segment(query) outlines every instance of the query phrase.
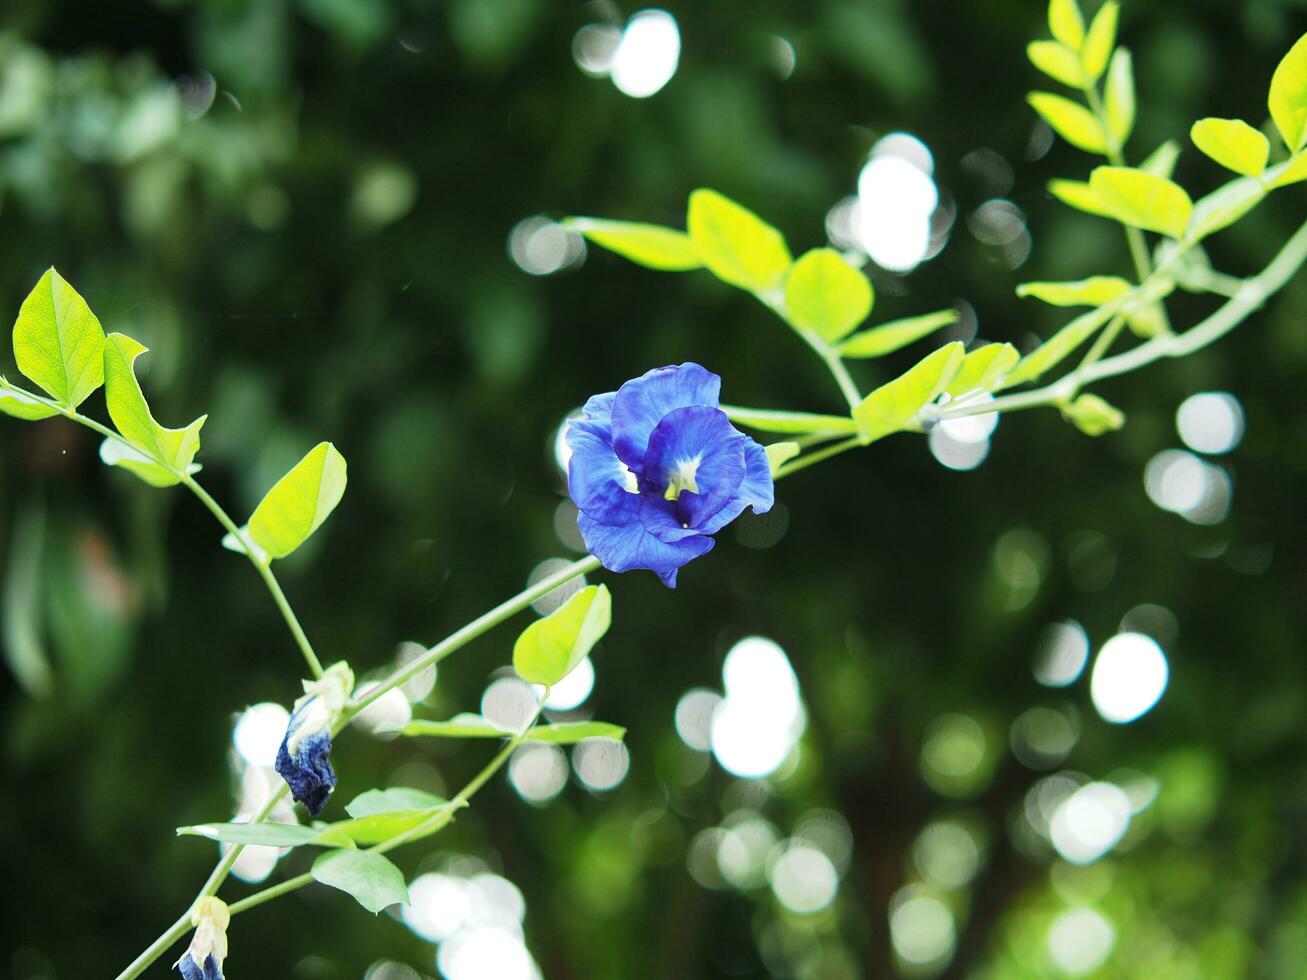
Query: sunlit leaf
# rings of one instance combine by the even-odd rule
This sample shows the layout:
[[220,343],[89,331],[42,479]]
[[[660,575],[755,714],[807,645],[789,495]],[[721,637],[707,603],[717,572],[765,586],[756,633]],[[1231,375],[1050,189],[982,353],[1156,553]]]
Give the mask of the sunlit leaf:
[[577,217],[564,222],[593,242],[645,267],[666,271],[682,271],[700,268],[704,264],[688,234],[678,230],[650,224]]
[[1269,158],[1270,144],[1266,136],[1245,122],[1237,119],[1205,118],[1195,123],[1191,129],[1191,139],[1197,148],[1214,161],[1230,170],[1246,176],[1256,176],[1264,171]]
[[1115,304],[1108,304],[1090,311],[1074,319],[1038,348],[1024,357],[1002,383],[1004,388],[1034,380],[1063,360],[1116,314]]
[[501,728],[482,716],[472,713],[461,713],[446,721],[422,720],[413,720],[398,729],[398,733],[405,736],[423,736],[447,738],[498,738],[507,737],[514,734]]
[[1125,417],[1122,412],[1098,396],[1091,394],[1082,394],[1062,410],[1063,417],[1087,435],[1094,436],[1119,429],[1125,424]]
[[775,476],[783,465],[791,459],[799,455],[801,448],[797,442],[785,441],[770,444],[764,447],[772,475]]
[[1046,75],[1063,84],[1075,88],[1082,86],[1083,74],[1077,52],[1063,44],[1056,41],[1041,41],[1030,42],[1027,47],[1028,58],[1035,67]]
[[393,787],[384,789],[372,789],[358,795],[345,806],[346,813],[352,818],[361,818],[381,814],[415,810],[428,810],[446,805],[450,802],[444,798],[414,787]]
[[1172,177],[1180,152],[1180,145],[1176,140],[1168,139],[1162,143],[1147,157],[1141,163],[1138,169],[1154,176],[1168,179]]
[[84,300],[70,284],[52,268],[47,270],[21,305],[13,330],[13,349],[18,369],[64,408],[76,408],[103,383],[105,338],[101,325]]
[[1300,181],[1307,180],[1307,151],[1304,151],[1282,164],[1278,165],[1265,175],[1265,179],[1275,188],[1283,187]]
[[1122,278],[1113,276],[1094,276],[1079,281],[1059,282],[1030,282],[1021,284],[1016,287],[1018,297],[1033,297],[1051,305],[1062,307],[1077,306],[1097,306],[1117,298],[1132,289],[1131,283]]
[[1019,351],[1012,345],[1007,343],[985,345],[966,354],[957,373],[944,390],[955,397],[975,390],[988,390],[1007,375],[1020,359]]
[[840,345],[839,352],[844,358],[874,358],[884,356],[900,349],[958,320],[959,314],[956,310],[950,309],[892,321],[859,333],[850,338]]
[[734,423],[761,431],[779,434],[803,434],[823,432],[849,434],[856,432],[856,427],[850,418],[839,416],[746,408],[721,404],[721,409]]
[[1084,212],[1106,217],[1112,216],[1094,194],[1087,182],[1059,179],[1049,181],[1048,190],[1058,199],[1069,206]]
[[1072,145],[1087,152],[1098,154],[1105,153],[1107,146],[1106,137],[1101,125],[1091,112],[1083,106],[1062,96],[1046,92],[1032,92],[1027,97],[1027,101],[1059,136]]
[[0,412],[15,418],[31,421],[44,419],[60,414],[58,410],[19,392],[4,388],[0,388]]
[[828,342],[839,341],[865,319],[872,309],[873,291],[870,282],[863,273],[851,267],[838,252],[826,247],[807,252],[792,265],[785,281],[785,307],[789,320],[796,326],[813,332]]
[[1102,75],[1107,66],[1115,43],[1119,11],[1119,4],[1114,0],[1106,0],[1089,25],[1081,51],[1081,63],[1088,81],[1095,81]]
[[1051,0],[1048,11],[1049,28],[1054,37],[1063,44],[1078,51],[1084,41],[1085,27],[1082,15],[1075,0]]
[[249,846],[267,846],[281,848],[288,848],[315,843],[321,831],[312,827],[295,824],[273,823],[244,823],[229,823],[205,824],[177,828],[176,833],[183,836],[198,836],[225,843]]
[[381,854],[353,849],[330,850],[318,858],[312,866],[310,873],[316,881],[347,892],[366,909],[375,914],[392,905],[408,905],[409,899],[403,872]]
[[1307,144],[1307,34],[1303,34],[1297,41],[1275,69],[1269,89],[1268,105],[1272,119],[1291,152],[1295,152]]
[[1168,179],[1157,177],[1139,170],[1121,167],[1097,167],[1091,175],[1090,187],[1094,195],[1113,218],[1126,224],[1178,238],[1183,235],[1193,210],[1193,205],[1187,193],[1178,185]]
[[964,359],[964,344],[955,341],[940,348],[899,377],[870,393],[852,412],[864,442],[870,442],[902,429],[917,413],[920,409],[934,400],[954,378]]
[[690,194],[687,224],[689,235],[705,266],[723,281],[740,288],[760,293],[770,292],[779,286],[792,261],[790,253],[780,232],[740,205],[713,190],[701,189]]
[[[397,787],[388,789],[373,789],[362,794],[346,805],[346,811],[352,819],[336,822],[320,828],[315,844],[345,846],[374,844],[411,831],[443,811],[462,806],[416,788]],[[426,833],[413,838],[418,839]]]
[[[178,475],[154,461],[142,453],[116,439],[106,438],[100,443],[99,456],[104,464],[120,468],[132,473],[151,486],[163,488],[175,485],[180,481]],[[187,473],[193,475],[201,470],[200,464],[192,463],[187,469]]]
[[248,524],[248,536],[273,559],[283,558],[296,550],[327,518],[342,498],[347,482],[347,466],[343,457],[330,442],[322,442],[313,449],[269,490],[252,515]]
[[526,740],[564,745],[576,743],[585,739],[599,737],[622,740],[627,729],[614,724],[592,721],[580,721],[578,722],[563,722],[533,727],[526,734]]
[[611,621],[611,597],[606,585],[585,587],[571,597],[563,606],[527,627],[516,641],[513,654],[513,667],[522,678],[532,683],[551,686],[562,680],[589,652],[608,629]]
[[1254,208],[1265,198],[1267,191],[1261,181],[1255,177],[1242,177],[1227,184],[1199,200],[1194,206],[1188,236],[1194,240],[1199,240],[1236,222]]
[[1127,49],[1119,47],[1113,55],[1109,66],[1105,90],[1105,112],[1109,131],[1118,147],[1128,140],[1134,125],[1136,110],[1136,98],[1131,55]]

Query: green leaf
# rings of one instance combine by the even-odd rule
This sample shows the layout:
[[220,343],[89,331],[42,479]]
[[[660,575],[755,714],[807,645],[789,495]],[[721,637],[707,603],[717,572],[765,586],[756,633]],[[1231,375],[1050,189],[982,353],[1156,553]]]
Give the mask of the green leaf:
[[1180,144],[1171,138],[1161,144],[1140,164],[1139,169],[1146,173],[1159,177],[1168,179],[1172,177],[1180,152]]
[[1081,51],[1082,66],[1089,82],[1095,81],[1102,75],[1108,64],[1116,38],[1119,9],[1119,4],[1114,0],[1108,0],[1100,8],[1090,24]]
[[1307,179],[1307,152],[1300,152],[1295,156],[1271,169],[1265,176],[1272,187],[1277,188],[1286,186]]
[[1087,435],[1094,436],[1119,429],[1124,425],[1125,417],[1123,413],[1098,396],[1091,394],[1082,394],[1062,410],[1063,417]]
[[758,293],[767,293],[777,288],[791,265],[791,256],[783,237],[778,230],[764,222],[750,211],[713,190],[701,189],[690,194],[687,226],[690,237],[704,264],[719,278],[732,285]]
[[1009,373],[1020,359],[1020,354],[1013,345],[1006,343],[993,343],[985,345],[966,354],[958,371],[945,390],[949,394],[956,397],[975,390],[989,390]]
[[801,448],[797,442],[787,441],[769,444],[763,448],[768,459],[771,475],[775,476],[783,465],[791,459],[799,455]]
[[1132,289],[1131,282],[1119,277],[1109,276],[1094,276],[1079,281],[1061,282],[1028,282],[1016,286],[1016,294],[1020,297],[1033,297],[1051,305],[1062,307],[1077,306],[1097,306],[1115,299]]
[[874,296],[871,284],[863,273],[851,267],[838,252],[827,248],[810,250],[791,266],[785,282],[785,305],[789,321],[799,328],[811,331],[829,342],[839,341],[867,317],[872,308]]
[[761,431],[779,434],[804,434],[822,432],[852,434],[856,432],[856,427],[850,418],[846,417],[807,413],[746,408],[721,404],[721,409],[734,423]]
[[1127,313],[1126,318],[1126,324],[1132,333],[1144,339],[1155,337],[1166,331],[1167,323],[1163,307],[1159,304],[1154,303],[1138,307]]
[[13,330],[13,349],[18,369],[64,408],[73,410],[103,383],[105,338],[101,325],[84,300],[70,284],[52,268],[47,270],[21,305]]
[[333,823],[320,828],[320,833],[315,842],[324,845],[346,846],[375,844],[410,831],[443,810],[462,806],[421,790],[406,787],[387,789],[372,789],[362,794],[347,804],[346,811],[352,819]]
[[700,268],[703,264],[698,252],[688,235],[681,231],[656,225],[580,217],[567,219],[564,224],[576,230],[593,242],[616,253],[641,266],[664,271],[682,271]]
[[1242,177],[1227,184],[1199,200],[1194,207],[1188,235],[1192,240],[1197,241],[1236,222],[1259,204],[1267,194],[1266,188],[1257,177]]
[[1123,223],[1177,238],[1184,234],[1193,210],[1193,204],[1187,193],[1174,182],[1135,169],[1122,167],[1098,167],[1091,173],[1090,186],[1093,193],[1112,217]]
[[295,824],[269,823],[216,823],[181,827],[176,830],[177,835],[198,836],[220,842],[241,845],[269,846],[280,848],[290,848],[311,844],[317,840],[320,832],[317,828]]
[[1083,75],[1077,51],[1059,42],[1042,40],[1029,43],[1027,47],[1028,58],[1037,69],[1056,81],[1073,88],[1081,88]]
[[1117,303],[1110,303],[1092,310],[1074,319],[1038,348],[1024,357],[1014,370],[1003,382],[1001,387],[1006,388],[1036,379],[1071,353],[1115,315]]
[[[179,477],[134,448],[125,445],[117,439],[106,438],[100,445],[99,454],[103,464],[124,469],[132,473],[151,486],[163,488],[175,485],[179,482]],[[200,464],[192,463],[187,469],[187,473],[192,475],[201,469]]]
[[920,409],[933,401],[955,377],[964,359],[964,344],[955,341],[938,349],[902,375],[870,393],[852,412],[864,442],[870,442],[902,429],[917,413]]
[[1084,42],[1085,27],[1082,15],[1075,0],[1050,0],[1048,12],[1049,27],[1054,37],[1063,44],[1078,51]]
[[317,858],[309,872],[316,881],[347,892],[366,909],[375,914],[394,904],[408,905],[409,898],[403,874],[394,864],[380,854],[352,849],[331,850]]
[[883,356],[898,350],[919,339],[945,326],[957,322],[960,313],[951,309],[892,321],[859,333],[845,341],[839,348],[840,356],[847,358],[874,358]]
[[627,729],[610,723],[590,721],[583,722],[567,722],[533,727],[526,734],[527,740],[560,744],[573,744],[585,739],[599,737],[622,740]]
[[1108,217],[1112,217],[1094,194],[1087,182],[1058,179],[1049,181],[1048,188],[1050,193],[1069,206],[1087,213]]
[[1106,137],[1101,125],[1091,112],[1083,106],[1059,95],[1045,92],[1032,92],[1027,97],[1028,102],[1059,136],[1072,145],[1086,152],[1098,154],[1105,153],[1107,146]]
[[518,674],[528,682],[551,686],[562,680],[589,652],[608,629],[611,621],[611,596],[605,585],[582,588],[557,610],[527,627],[519,637],[514,647],[513,665]]
[[169,429],[158,424],[153,417],[134,373],[134,362],[148,348],[120,332],[108,335],[103,352],[103,366],[108,412],[119,432],[150,462],[156,464],[170,476],[165,484],[161,475],[151,478],[145,477],[141,466],[135,465],[127,455],[111,464],[127,467],[157,487],[176,484],[188,472],[200,445],[199,433],[207,417],[202,416],[182,429]]
[[1193,142],[1198,149],[1214,161],[1232,171],[1247,176],[1258,176],[1264,171],[1269,158],[1270,144],[1266,136],[1242,120],[1214,118],[1209,117],[1200,120],[1192,126],[1190,135]]
[[413,787],[393,787],[386,789],[371,789],[355,797],[344,807],[349,817],[358,818],[401,811],[428,810],[448,805],[449,801],[444,798]]
[[283,558],[292,553],[324,522],[342,498],[347,483],[347,466],[343,457],[330,442],[322,442],[313,449],[269,490],[250,518],[247,531],[251,539],[273,559]]
[[413,720],[398,729],[399,734],[406,736],[424,736],[448,738],[500,738],[509,737],[512,733],[500,728],[482,716],[472,713],[461,713],[447,721]]
[[1271,82],[1268,97],[1268,105],[1271,117],[1290,151],[1295,153],[1307,143],[1307,34],[1303,34],[1278,65]]
[[1131,55],[1127,49],[1118,48],[1112,57],[1109,67],[1105,90],[1105,110],[1109,132],[1118,146],[1123,145],[1128,139],[1134,124],[1136,112],[1136,98]]
[[18,419],[32,421],[44,419],[60,414],[56,409],[20,392],[5,388],[0,388],[0,412]]

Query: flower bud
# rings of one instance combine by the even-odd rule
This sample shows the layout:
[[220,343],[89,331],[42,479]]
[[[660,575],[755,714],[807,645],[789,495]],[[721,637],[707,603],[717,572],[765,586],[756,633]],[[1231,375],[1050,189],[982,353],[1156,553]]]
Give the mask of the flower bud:
[[217,897],[207,896],[198,901],[192,910],[191,918],[195,931],[187,951],[174,966],[185,980],[223,980],[222,966],[227,954],[227,942],[226,931],[231,917],[227,905]]
[[329,758],[332,730],[347,704],[354,685],[354,677],[347,664],[341,662],[328,669],[321,679],[303,681],[305,694],[294,703],[286,734],[278,751],[274,767],[287,783],[295,800],[304,804],[311,815],[316,816],[321,812],[336,783],[336,777]]

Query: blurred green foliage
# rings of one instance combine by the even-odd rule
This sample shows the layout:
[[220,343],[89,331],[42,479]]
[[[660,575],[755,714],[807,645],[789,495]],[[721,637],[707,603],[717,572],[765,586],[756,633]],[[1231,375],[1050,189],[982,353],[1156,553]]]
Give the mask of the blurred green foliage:
[[[209,488],[240,514],[321,437],[351,460],[351,492],[328,526],[284,563],[283,580],[323,658],[382,668],[403,638],[429,643],[520,587],[534,564],[571,553],[554,529],[564,487],[551,448],[557,423],[586,397],[657,365],[695,359],[724,375],[727,402],[836,411],[839,394],[767,312],[700,273],[668,280],[593,249],[582,271],[535,279],[508,257],[509,231],[531,215],[596,214],[680,226],[687,192],[712,185],[777,222],[799,251],[826,244],[823,223],[880,135],[908,129],[927,143],[958,220],[944,253],[909,276],[876,275],[877,316],[891,319],[964,301],[970,314],[938,337],[1028,343],[1062,320],[1013,296],[1015,282],[1130,269],[1117,229],[1054,203],[1045,180],[1089,170],[1074,149],[1033,155],[1026,42],[1045,35],[1043,3],[868,0],[670,5],[684,43],[677,75],[652,99],[632,100],[573,64],[572,39],[585,24],[620,23],[638,8],[522,0],[159,0],[153,5],[12,0],[0,12],[0,288],[11,313],[46,267],[57,263],[103,320],[154,349],[141,374],[158,418],[173,422],[209,412],[203,456]],[[983,467],[961,474],[940,468],[918,438],[899,437],[784,482],[774,514],[744,520],[669,593],[649,574],[613,579],[614,623],[597,658],[596,715],[628,727],[631,773],[609,794],[573,785],[537,811],[499,780],[430,847],[398,855],[409,875],[467,854],[513,880],[526,896],[526,940],[545,977],[884,977],[899,968],[889,934],[947,911],[957,937],[944,977],[1061,976],[1048,951],[1060,917],[1083,906],[1100,918],[1062,924],[1082,938],[1107,921],[1115,940],[1101,977],[1299,977],[1307,960],[1307,768],[1303,762],[1307,437],[1300,382],[1307,368],[1307,285],[1301,280],[1218,348],[1102,387],[1130,419],[1124,430],[1090,442],[1051,412],[1006,418]],[[93,434],[52,421],[4,427],[0,448],[4,644],[16,670],[3,689],[4,835],[12,904],[1,928],[15,980],[111,975],[178,914],[212,865],[213,849],[172,829],[231,815],[230,724],[244,705],[293,697],[302,665],[267,596],[200,507],[100,466]],[[1182,137],[1198,116],[1261,116],[1268,74],[1303,27],[1302,0],[1126,3],[1120,33],[1134,53],[1140,105],[1135,148]],[[687,688],[718,688],[725,650],[750,633],[777,639],[794,663],[809,717],[797,764],[766,784],[736,780],[678,738],[672,717]],[[434,976],[433,948],[395,920],[371,921],[346,896],[317,887],[232,922],[230,975],[321,980],[359,976],[382,958]],[[1036,684],[1030,665],[1049,622],[1079,620],[1097,649],[1144,602],[1171,611],[1171,684],[1157,709],[1126,727],[1098,719],[1084,678],[1063,692]],[[1189,393],[1232,390],[1247,414],[1228,519],[1202,527],[1156,509],[1141,487],[1146,461],[1178,442],[1172,413]],[[1116,853],[1083,869],[1059,860],[1025,817],[1039,781],[1061,770],[1157,785]],[[758,870],[767,845],[830,809],[843,815],[851,845],[835,905],[812,916],[785,911]],[[468,748],[347,736],[336,753],[343,799],[387,782],[448,790],[485,762]],[[1230,274],[1256,273],[1301,218],[1301,186],[1210,243],[1212,263]],[[442,666],[429,716],[471,711],[512,645],[497,633]],[[1024,210],[1035,248],[1018,273],[964,219],[996,195]],[[1064,761],[1014,753],[1014,728],[1061,719],[1075,735]],[[743,865],[704,863],[694,844],[721,830],[746,842]],[[1175,176],[1201,194],[1224,178],[1188,147]],[[987,148],[1008,162],[1013,189],[994,188],[967,156]],[[1172,321],[1193,322],[1204,301],[1180,297]],[[900,370],[931,348],[933,337],[904,352]]]

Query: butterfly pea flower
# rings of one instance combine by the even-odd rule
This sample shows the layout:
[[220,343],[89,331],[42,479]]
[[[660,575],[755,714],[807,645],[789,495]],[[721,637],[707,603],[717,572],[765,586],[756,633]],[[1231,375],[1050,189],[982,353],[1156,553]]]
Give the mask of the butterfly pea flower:
[[588,550],[610,571],[653,570],[668,587],[675,587],[679,568],[713,548],[713,535],[749,507],[761,515],[773,505],[773,480],[764,447],[734,428],[719,406],[720,378],[694,362],[655,369],[611,392],[589,398],[581,418],[569,420],[565,436],[572,453],[569,463],[569,492],[579,510],[578,525]]
[[185,980],[223,980],[222,965],[228,949],[226,931],[231,917],[227,905],[218,898],[210,896],[199,900],[192,911],[191,918],[195,931],[187,950],[174,966]]
[[346,664],[338,663],[327,670],[321,679],[303,681],[305,694],[294,703],[286,732],[277,754],[275,768],[289,786],[293,799],[304,804],[311,815],[316,816],[321,812],[337,781],[330,760],[333,727],[347,704],[353,685],[353,675]]

